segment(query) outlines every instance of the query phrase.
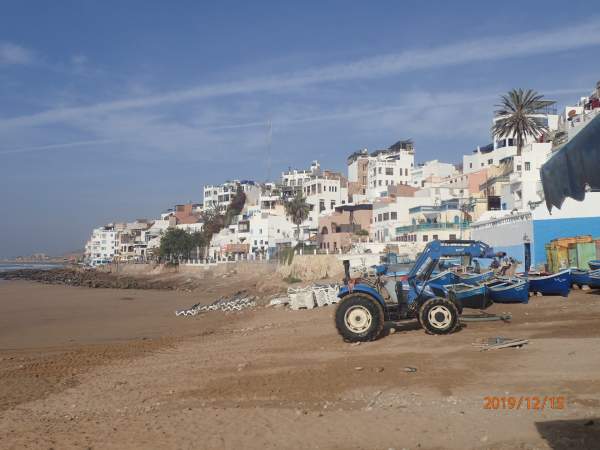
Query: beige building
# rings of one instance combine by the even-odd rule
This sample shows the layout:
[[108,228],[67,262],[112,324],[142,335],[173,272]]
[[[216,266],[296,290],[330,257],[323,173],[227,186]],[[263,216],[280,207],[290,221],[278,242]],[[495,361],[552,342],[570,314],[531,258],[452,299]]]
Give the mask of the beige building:
[[344,252],[349,251],[353,242],[364,242],[369,240],[369,233],[372,221],[372,205],[368,204],[362,204],[358,205],[344,205],[336,208],[332,214],[319,217],[319,228],[317,236],[318,247],[322,250],[333,252]]

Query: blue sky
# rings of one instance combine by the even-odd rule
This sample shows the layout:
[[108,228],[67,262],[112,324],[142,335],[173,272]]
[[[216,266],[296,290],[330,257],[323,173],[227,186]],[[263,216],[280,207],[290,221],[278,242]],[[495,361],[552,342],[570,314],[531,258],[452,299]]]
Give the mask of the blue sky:
[[594,2],[399,2],[306,1],[302,2],[90,1],[33,2],[4,0],[0,6],[0,189],[4,216],[0,223],[0,257],[42,251],[55,254],[83,247],[91,228],[108,222],[154,216],[177,203],[201,200],[202,185],[237,178],[266,180],[267,121],[272,121],[272,176],[289,166],[305,166],[315,158],[325,166],[345,171],[345,156],[359,148],[383,148],[402,138],[415,139],[418,162],[435,158],[458,163],[462,154],[490,141],[489,127],[497,97],[513,87],[533,88],[563,105],[589,93],[600,77],[600,33],[600,14],[594,15]]

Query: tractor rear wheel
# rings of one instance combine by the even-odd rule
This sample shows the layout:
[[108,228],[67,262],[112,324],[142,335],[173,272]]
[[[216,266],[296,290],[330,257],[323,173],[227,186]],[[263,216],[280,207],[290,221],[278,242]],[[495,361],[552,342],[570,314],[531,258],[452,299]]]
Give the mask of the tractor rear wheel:
[[459,325],[459,312],[458,308],[454,302],[445,298],[431,298],[423,303],[419,311],[420,323],[427,332],[434,334],[449,334],[456,330]]
[[379,337],[383,329],[385,320],[383,309],[379,302],[364,294],[358,293],[352,293],[342,299],[336,308],[335,317],[335,324],[338,331],[345,341],[352,342],[362,342],[375,340]]

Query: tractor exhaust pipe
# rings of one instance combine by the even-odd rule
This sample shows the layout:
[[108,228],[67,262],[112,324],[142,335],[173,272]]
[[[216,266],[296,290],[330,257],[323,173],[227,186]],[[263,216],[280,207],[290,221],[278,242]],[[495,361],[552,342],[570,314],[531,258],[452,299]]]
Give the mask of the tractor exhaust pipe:
[[344,284],[347,285],[349,283],[350,279],[350,261],[348,260],[343,260],[344,272],[345,276],[344,280]]

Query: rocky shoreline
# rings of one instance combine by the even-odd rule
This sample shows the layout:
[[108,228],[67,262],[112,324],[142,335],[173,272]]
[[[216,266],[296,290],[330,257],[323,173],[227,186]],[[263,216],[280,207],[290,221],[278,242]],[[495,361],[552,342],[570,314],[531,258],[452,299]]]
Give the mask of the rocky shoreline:
[[190,286],[182,287],[180,280],[164,280],[154,279],[147,277],[135,277],[124,275],[119,275],[109,272],[104,272],[91,269],[69,268],[61,268],[59,269],[42,270],[36,269],[23,269],[0,273],[0,279],[9,280],[25,280],[57,285],[63,285],[94,288],[140,289],[153,289],[174,290],[183,288],[188,290]]

